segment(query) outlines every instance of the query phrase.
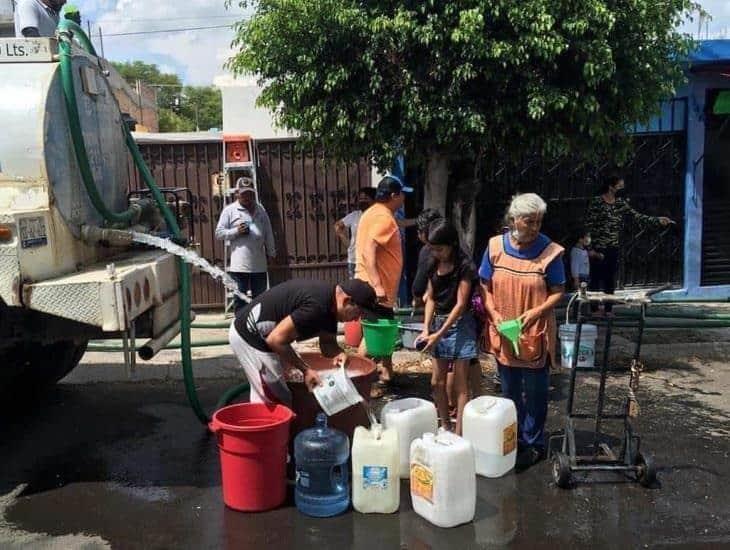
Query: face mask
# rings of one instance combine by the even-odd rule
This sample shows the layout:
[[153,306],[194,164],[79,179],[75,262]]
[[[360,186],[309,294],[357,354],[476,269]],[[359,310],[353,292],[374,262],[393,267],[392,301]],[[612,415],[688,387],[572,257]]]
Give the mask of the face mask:
[[365,210],[369,207],[370,203],[369,202],[361,201],[357,203],[359,209],[364,211]]

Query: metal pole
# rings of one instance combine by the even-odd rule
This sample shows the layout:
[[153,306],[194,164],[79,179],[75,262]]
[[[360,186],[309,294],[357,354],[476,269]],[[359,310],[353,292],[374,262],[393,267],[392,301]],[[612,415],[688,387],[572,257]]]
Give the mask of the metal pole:
[[598,394],[595,423],[594,444],[593,448],[594,456],[598,454],[601,425],[604,403],[606,382],[612,332],[612,318],[607,319],[605,342],[600,374],[600,384]]
[[141,125],[144,125],[144,116],[143,109],[142,92],[141,83],[140,79],[136,79],[136,89],[138,97],[139,117],[139,121]]
[[98,33],[102,58],[106,57],[105,56],[104,49],[103,35],[101,26],[99,26]]
[[570,383],[567,404],[567,416],[571,416],[573,412],[573,407],[575,388],[577,369],[578,357],[583,321],[582,307],[583,303],[580,298],[576,300],[578,310],[576,318],[576,329],[574,339],[573,355],[571,359],[571,364]]

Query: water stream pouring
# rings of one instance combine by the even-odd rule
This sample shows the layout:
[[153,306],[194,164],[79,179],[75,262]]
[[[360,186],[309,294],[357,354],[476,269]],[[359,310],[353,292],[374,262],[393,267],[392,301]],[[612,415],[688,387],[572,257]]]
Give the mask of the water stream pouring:
[[208,274],[215,280],[220,280],[224,287],[230,291],[237,297],[247,303],[251,301],[251,297],[244,293],[239,291],[237,283],[230,275],[220,268],[211,264],[195,252],[177,244],[166,238],[132,231],[132,241],[162,249],[182,259],[185,263],[196,266]]

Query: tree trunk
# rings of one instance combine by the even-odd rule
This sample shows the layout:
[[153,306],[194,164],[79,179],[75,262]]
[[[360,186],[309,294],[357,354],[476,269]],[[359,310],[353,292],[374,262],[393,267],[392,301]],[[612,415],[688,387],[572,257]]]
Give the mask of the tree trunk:
[[473,255],[476,235],[476,198],[479,192],[480,186],[480,181],[466,181],[452,187],[455,194],[451,218],[459,234],[462,250]]
[[426,164],[426,173],[424,193],[424,209],[431,208],[438,210],[441,214],[446,215],[447,198],[449,178],[449,165],[448,158],[440,153],[434,152],[430,154]]
[[[474,250],[476,234],[476,198],[481,188],[481,157],[474,165],[473,171],[467,178],[456,182],[453,173],[449,168],[450,158],[440,153],[432,153],[427,160],[426,169],[426,183],[424,191],[424,208],[435,208],[453,222],[459,234],[460,243],[464,251],[471,254]],[[451,213],[446,211],[447,203],[449,196],[453,196]]]

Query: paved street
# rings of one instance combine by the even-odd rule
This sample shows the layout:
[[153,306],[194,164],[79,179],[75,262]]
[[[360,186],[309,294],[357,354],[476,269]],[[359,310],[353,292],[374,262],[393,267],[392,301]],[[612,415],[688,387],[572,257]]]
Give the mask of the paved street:
[[[514,548],[635,548],[728,547],[730,543],[730,511],[727,504],[730,491],[729,367],[719,359],[727,350],[700,343],[671,344],[665,335],[649,336],[647,369],[640,392],[643,447],[654,454],[660,467],[658,487],[648,490],[634,483],[611,478],[565,491],[553,486],[548,463],[496,480],[478,479],[477,517],[473,523],[449,530],[435,528],[412,512],[406,483],[402,487],[401,511],[391,516],[368,516],[352,512],[333,519],[317,520],[299,515],[290,499],[282,509],[262,514],[244,514],[225,509],[221,499],[218,458],[214,440],[202,429],[188,407],[181,382],[175,380],[86,384],[65,382],[46,394],[20,404],[5,404],[0,452],[3,459],[0,487],[0,548],[228,548],[232,549],[347,548],[494,548],[508,544]],[[558,427],[565,402],[567,375],[553,377],[550,425]],[[209,407],[234,381],[230,379],[203,379],[199,383],[202,401]],[[402,374],[398,394],[421,395],[428,389],[426,374]],[[652,354],[676,348],[691,359],[664,361],[662,370]],[[609,394],[614,405],[623,393],[624,376],[612,375]],[[582,385],[581,404],[592,407],[593,380]]]

